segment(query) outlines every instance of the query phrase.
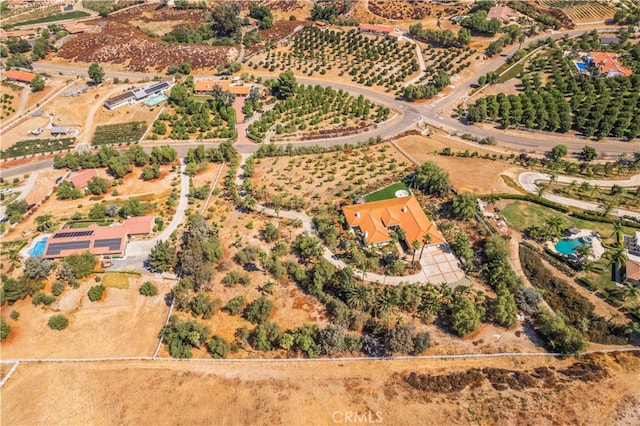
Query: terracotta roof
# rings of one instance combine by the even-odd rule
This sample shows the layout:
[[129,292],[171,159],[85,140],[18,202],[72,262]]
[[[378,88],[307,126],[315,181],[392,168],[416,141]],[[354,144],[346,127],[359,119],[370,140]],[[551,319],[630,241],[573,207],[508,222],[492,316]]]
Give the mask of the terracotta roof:
[[233,94],[240,95],[247,95],[249,92],[251,87],[242,85],[243,86],[231,85],[229,80],[220,80],[208,81],[202,80],[196,82],[194,88],[194,92],[212,92],[215,86],[219,87],[224,91],[228,91]]
[[640,262],[634,260],[628,259],[626,263],[626,275],[628,279],[634,280],[636,281],[640,281]]
[[608,52],[590,52],[589,57],[594,65],[596,66],[601,73],[607,74],[611,72],[616,73],[620,75],[628,76],[632,74],[632,70],[623,66],[618,60],[618,57],[616,53]]
[[136,217],[132,217],[125,220],[122,226],[126,228],[128,235],[132,235],[149,234],[153,231],[154,221],[155,220],[154,216],[140,216]]
[[434,224],[430,222],[414,196],[404,197],[347,206],[341,208],[350,227],[358,227],[365,235],[365,243],[372,244],[387,242],[391,240],[388,227],[397,226],[404,230],[406,235],[406,241],[410,243],[416,240],[422,243],[425,235],[429,234],[431,238],[431,244],[438,244],[443,243],[444,239]]
[[508,7],[504,6],[494,6],[489,9],[487,15],[487,19],[498,19],[502,21],[508,21],[514,18],[518,18],[520,15],[519,13]]
[[248,95],[250,91],[250,86],[229,86],[229,92],[233,94],[240,95]]
[[8,79],[24,82],[29,83],[37,76],[36,74],[27,72],[14,70],[10,70],[5,73],[5,77]]
[[31,35],[36,33],[35,30],[31,29],[19,29],[17,30],[12,30],[8,31],[0,30],[0,38],[18,37],[22,37]]
[[95,255],[118,255],[124,253],[126,245],[127,229],[121,225],[108,226],[102,227],[92,223],[88,228],[62,229],[56,231],[48,238],[44,252],[44,258],[56,258],[65,257],[72,254],[80,254],[87,251]]
[[70,178],[71,183],[77,188],[86,188],[88,181],[94,177],[98,177],[98,173],[94,169],[79,173]]
[[360,30],[363,30],[377,32],[390,33],[395,31],[393,30],[395,30],[393,26],[384,25],[370,24],[360,24]]
[[202,91],[213,91],[214,86],[218,86],[225,91],[229,90],[230,82],[226,80],[221,80],[209,81],[201,80],[196,82],[193,90],[197,92]]
[[71,34],[75,34],[84,32],[89,31],[90,27],[83,23],[79,22],[72,22],[70,23],[64,24],[63,27],[67,32]]

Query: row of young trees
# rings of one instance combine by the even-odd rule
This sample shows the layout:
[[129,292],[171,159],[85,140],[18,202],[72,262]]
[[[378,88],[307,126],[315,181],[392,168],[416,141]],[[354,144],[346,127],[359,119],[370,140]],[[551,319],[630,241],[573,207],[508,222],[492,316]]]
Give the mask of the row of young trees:
[[548,82],[542,86],[540,73],[525,74],[522,79],[524,92],[517,95],[490,95],[479,99],[467,109],[466,120],[471,123],[488,119],[499,122],[506,128],[517,126],[564,133],[574,129],[586,136],[599,138],[610,137],[620,137],[632,140],[640,134],[640,124],[632,118],[640,112],[640,76],[634,74],[628,77],[607,78],[603,76],[591,76],[580,74],[574,77],[561,62],[565,60],[560,49],[551,52],[544,66],[549,72]]
[[177,151],[173,148],[167,145],[153,147],[151,153],[147,154],[141,146],[135,145],[125,150],[117,150],[108,146],[103,147],[98,151],[94,153],[88,152],[79,153],[75,152],[69,153],[63,156],[55,156],[53,164],[54,168],[68,168],[72,170],[76,170],[82,168],[97,168],[106,167],[111,175],[115,178],[121,178],[132,171],[132,165],[140,167],[144,166],[148,164],[153,165],[169,164],[173,162],[177,159]]

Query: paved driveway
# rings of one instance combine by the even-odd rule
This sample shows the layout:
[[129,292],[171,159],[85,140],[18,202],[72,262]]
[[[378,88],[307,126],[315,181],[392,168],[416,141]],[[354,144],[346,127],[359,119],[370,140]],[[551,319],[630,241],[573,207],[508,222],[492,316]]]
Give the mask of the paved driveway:
[[426,278],[430,283],[439,284],[444,282],[449,284],[454,283],[462,279],[465,275],[461,268],[461,265],[459,261],[448,247],[444,249],[437,247],[432,247],[425,250],[420,260]]

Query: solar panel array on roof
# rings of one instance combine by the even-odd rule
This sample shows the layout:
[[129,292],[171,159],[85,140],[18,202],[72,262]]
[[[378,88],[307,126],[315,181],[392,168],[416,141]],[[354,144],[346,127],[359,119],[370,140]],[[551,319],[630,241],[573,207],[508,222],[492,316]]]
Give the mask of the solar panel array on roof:
[[92,230],[85,230],[81,231],[75,231],[63,232],[54,234],[52,238],[55,239],[61,238],[80,237],[88,236],[93,235],[94,231]]
[[61,251],[65,250],[84,249],[89,248],[90,241],[86,240],[87,241],[77,241],[58,243],[52,243],[48,245],[47,251],[45,254],[46,256],[53,255],[58,255]]
[[151,86],[144,89],[147,95],[153,94],[167,89],[170,87],[169,83],[165,82],[161,82],[157,84]]
[[104,239],[96,240],[94,243],[93,247],[95,248],[104,247],[108,247],[108,249],[112,251],[120,248],[122,239],[120,238],[112,238],[110,239]]

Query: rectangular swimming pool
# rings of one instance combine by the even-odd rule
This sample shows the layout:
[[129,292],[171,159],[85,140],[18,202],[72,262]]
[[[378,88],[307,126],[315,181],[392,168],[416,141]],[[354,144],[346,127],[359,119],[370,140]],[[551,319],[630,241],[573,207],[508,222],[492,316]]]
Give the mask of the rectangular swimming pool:
[[48,238],[49,237],[44,237],[36,243],[34,247],[28,252],[31,257],[40,256],[43,254],[45,249]]
[[586,64],[583,62],[576,62],[575,64],[579,71],[584,72],[586,72],[588,70]]
[[150,106],[154,106],[168,99],[168,97],[166,95],[162,94],[160,94],[149,99],[145,104],[145,105]]

